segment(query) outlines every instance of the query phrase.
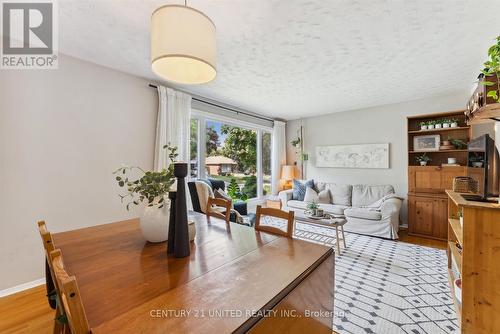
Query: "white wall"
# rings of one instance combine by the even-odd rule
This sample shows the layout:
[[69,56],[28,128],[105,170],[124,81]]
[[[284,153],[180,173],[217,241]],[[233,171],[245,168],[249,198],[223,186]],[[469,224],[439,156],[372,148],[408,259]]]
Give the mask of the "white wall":
[[[407,150],[406,117],[412,115],[425,114],[463,109],[468,98],[468,91],[461,94],[456,94],[396,104],[330,114],[322,116],[287,122],[287,155],[289,164],[293,164],[296,160],[295,154],[290,142],[296,135],[298,127],[302,124],[305,128],[304,143],[306,152],[310,158],[305,167],[305,174],[308,179],[312,178],[321,181],[356,184],[390,184],[394,186],[396,193],[406,198],[408,189],[407,184]],[[356,144],[363,144],[366,143],[390,143],[390,169],[361,169],[315,168],[315,147],[321,145]],[[406,200],[405,202],[402,217],[406,224]],[[489,128],[482,131],[489,132]]]
[[152,169],[153,161],[157,96],[156,91],[148,87],[146,80],[66,56],[60,55],[58,70],[0,71],[0,248],[0,290],[43,277],[43,250],[35,221],[45,219],[50,231],[57,232],[106,223],[137,216],[137,212],[128,213],[117,196],[119,190],[111,173],[123,163]]

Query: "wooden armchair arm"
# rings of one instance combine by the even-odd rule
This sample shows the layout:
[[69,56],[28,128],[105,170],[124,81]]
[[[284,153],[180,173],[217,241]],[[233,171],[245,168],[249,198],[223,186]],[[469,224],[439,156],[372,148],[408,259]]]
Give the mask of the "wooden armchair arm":
[[[210,220],[210,216],[212,216],[223,219],[228,223],[229,223],[231,211],[232,202],[233,201],[220,198],[215,198],[209,197],[208,199],[206,212],[207,220],[208,221]],[[214,205],[220,207],[225,208],[225,210],[224,214],[221,213],[216,211],[212,211],[212,206]]]

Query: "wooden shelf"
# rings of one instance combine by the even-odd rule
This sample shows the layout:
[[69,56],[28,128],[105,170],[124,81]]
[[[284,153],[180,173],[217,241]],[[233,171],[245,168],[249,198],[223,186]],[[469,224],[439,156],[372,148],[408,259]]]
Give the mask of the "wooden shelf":
[[471,124],[477,124],[487,122],[491,122],[495,120],[500,118],[500,103],[496,103],[492,104],[489,104],[473,112],[472,117],[468,120],[470,125]]
[[460,223],[459,219],[449,218],[448,221],[457,240],[463,248],[463,232],[462,227]]
[[[500,281],[500,271],[497,254],[500,247],[500,224],[500,204],[477,202],[465,200],[460,194],[446,189],[448,197],[448,246],[447,250],[448,262],[448,270],[451,294],[454,301],[461,328],[461,333],[488,334],[493,333],[500,333],[500,322],[490,320],[497,318],[500,307]],[[456,288],[454,284],[455,278],[462,278],[462,293],[461,304],[456,300],[455,295]],[[459,212],[463,213],[463,228],[457,218]],[[462,252],[456,247],[456,243],[461,243]],[[472,241],[465,242],[464,238]]]
[[462,270],[462,254],[460,254],[455,244],[455,243],[450,241],[449,243],[448,241],[448,246],[452,255],[452,256],[455,260],[455,262],[457,265],[458,269],[461,274]]
[[409,151],[410,154],[423,153],[442,153],[459,152],[467,152],[467,149],[453,149],[449,150],[445,150],[431,151],[433,150],[427,151]]
[[445,131],[460,130],[466,130],[470,129],[470,126],[464,126],[460,127],[454,127],[444,128],[434,129],[420,130],[408,131],[409,134],[428,133],[439,132]]

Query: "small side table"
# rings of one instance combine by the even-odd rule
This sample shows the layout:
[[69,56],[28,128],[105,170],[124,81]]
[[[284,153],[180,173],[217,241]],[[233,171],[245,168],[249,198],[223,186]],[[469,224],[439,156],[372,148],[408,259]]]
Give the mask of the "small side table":
[[281,210],[282,206],[281,201],[278,197],[270,197],[266,199],[266,207],[271,208],[273,208]]

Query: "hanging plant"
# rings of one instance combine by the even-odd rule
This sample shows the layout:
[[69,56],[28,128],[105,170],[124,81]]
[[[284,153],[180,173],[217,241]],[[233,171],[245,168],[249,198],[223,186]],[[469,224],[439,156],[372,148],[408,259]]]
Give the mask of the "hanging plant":
[[[485,86],[489,87],[487,90],[487,97],[493,98],[496,102],[500,102],[500,35],[496,39],[496,44],[492,45],[488,50],[489,60],[484,63],[485,68],[481,72],[485,77],[481,83]],[[489,79],[496,78],[496,82],[486,80]]]
[[294,139],[290,141],[291,145],[295,148],[295,153],[300,161],[307,161],[308,159],[308,154],[303,151],[302,139],[301,137],[300,130],[301,129],[297,130],[297,137]]

